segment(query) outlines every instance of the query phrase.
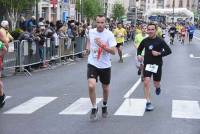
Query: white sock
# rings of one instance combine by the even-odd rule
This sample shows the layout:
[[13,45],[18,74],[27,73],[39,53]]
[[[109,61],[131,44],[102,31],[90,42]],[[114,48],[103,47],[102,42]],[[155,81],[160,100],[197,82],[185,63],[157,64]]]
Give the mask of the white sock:
[[97,109],[97,105],[96,104],[91,107]]
[[147,103],[151,103],[151,101],[149,100],[147,100]]

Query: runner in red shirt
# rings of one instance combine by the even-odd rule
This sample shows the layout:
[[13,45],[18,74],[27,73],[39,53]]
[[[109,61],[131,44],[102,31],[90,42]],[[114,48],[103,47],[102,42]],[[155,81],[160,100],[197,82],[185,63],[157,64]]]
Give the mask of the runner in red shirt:
[[184,44],[186,34],[187,30],[186,30],[185,26],[182,26],[181,31],[181,44]]

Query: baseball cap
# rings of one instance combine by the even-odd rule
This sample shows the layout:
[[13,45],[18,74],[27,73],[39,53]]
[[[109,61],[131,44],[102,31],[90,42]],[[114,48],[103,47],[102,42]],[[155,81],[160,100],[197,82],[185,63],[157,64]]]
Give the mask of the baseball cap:
[[7,20],[3,20],[1,23],[1,26],[5,28],[5,27],[9,25],[8,21]]

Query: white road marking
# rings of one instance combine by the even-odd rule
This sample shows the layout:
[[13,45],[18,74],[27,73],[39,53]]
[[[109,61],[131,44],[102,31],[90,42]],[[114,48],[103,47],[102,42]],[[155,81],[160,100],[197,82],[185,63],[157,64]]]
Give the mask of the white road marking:
[[35,97],[31,99],[18,106],[15,107],[5,112],[5,114],[30,114],[36,111],[42,107],[46,105],[56,99],[58,97]]
[[6,98],[6,100],[11,98],[11,96],[6,96],[5,100]]
[[195,39],[200,40],[200,38],[199,38],[195,36],[194,37]]
[[194,55],[192,54],[189,55],[190,58],[194,58]]
[[122,58],[126,58],[131,56],[131,55],[127,53],[123,55]]
[[192,54],[190,54],[189,57],[192,58],[196,59],[200,58],[200,57],[196,57]]
[[131,88],[124,96],[124,98],[129,98],[131,95],[135,90],[141,82],[141,78],[140,77],[137,81]]
[[[91,106],[91,102],[89,98],[80,98],[64,110],[58,114],[63,115],[84,115],[88,113],[91,109],[92,105]],[[96,103],[98,103],[103,99],[101,98],[97,98],[96,101]]]
[[70,63],[66,65],[68,65],[69,66],[77,64],[75,63]]
[[118,115],[129,116],[143,116],[145,111],[146,101],[145,99],[125,99],[125,101],[123,103],[115,113],[114,115]]
[[180,118],[195,119],[200,119],[200,108],[198,102],[199,101],[195,101],[179,100],[173,100],[172,107],[172,117],[175,118]]

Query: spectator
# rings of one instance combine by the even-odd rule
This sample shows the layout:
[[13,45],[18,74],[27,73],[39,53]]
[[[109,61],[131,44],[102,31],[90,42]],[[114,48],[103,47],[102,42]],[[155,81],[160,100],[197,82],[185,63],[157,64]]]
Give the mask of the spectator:
[[32,16],[31,19],[26,22],[26,30],[27,28],[28,32],[32,32],[33,28],[35,28],[37,26],[36,17],[34,16]]
[[22,17],[21,15],[19,23],[19,28],[23,30],[24,32],[26,29],[26,21],[23,15]]
[[39,28],[43,27],[43,29],[45,29],[45,25],[44,18],[39,18],[38,26]]
[[39,48],[39,54],[40,60],[42,65],[41,66],[42,68],[46,68],[47,66],[47,65],[44,59],[44,50],[45,36],[45,27],[42,26],[40,27],[36,30],[35,37],[36,42]]

